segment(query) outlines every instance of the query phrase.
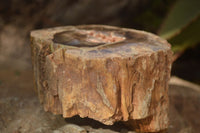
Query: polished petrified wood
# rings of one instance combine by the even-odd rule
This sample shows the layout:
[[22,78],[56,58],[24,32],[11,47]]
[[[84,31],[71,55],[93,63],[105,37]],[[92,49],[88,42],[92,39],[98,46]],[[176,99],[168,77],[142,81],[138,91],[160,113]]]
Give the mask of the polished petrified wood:
[[166,129],[168,126],[168,82],[170,77],[171,63],[171,59],[172,53],[170,49],[170,45],[164,40],[152,34],[143,31],[99,25],[85,25],[81,26],[69,26],[38,30],[31,32],[31,38],[32,58],[35,84],[41,103],[43,103],[45,110],[57,114],[63,114],[63,117],[71,117],[75,115],[80,115],[80,117],[89,117],[105,124],[110,125],[117,121],[125,121],[135,129],[144,132],[154,132]]

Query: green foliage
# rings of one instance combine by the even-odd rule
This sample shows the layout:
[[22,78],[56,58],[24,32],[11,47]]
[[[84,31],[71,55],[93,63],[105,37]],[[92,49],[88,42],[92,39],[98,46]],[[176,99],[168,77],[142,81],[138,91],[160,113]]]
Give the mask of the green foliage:
[[20,76],[21,74],[21,72],[17,70],[16,69],[15,74],[16,76]]
[[200,17],[197,18],[189,24],[188,23],[187,27],[183,28],[179,34],[174,37],[172,37],[172,38],[168,40],[172,45],[173,43],[173,47],[172,48],[174,52],[179,51],[184,50],[195,45],[196,43],[197,45],[200,41]]
[[168,40],[172,45],[172,47],[175,52],[180,51],[182,51],[189,47],[193,46],[198,43],[200,42],[200,36],[199,38],[200,32],[200,0],[178,0],[174,5],[172,9],[170,10],[168,15],[163,24],[160,30],[159,35],[164,38]]

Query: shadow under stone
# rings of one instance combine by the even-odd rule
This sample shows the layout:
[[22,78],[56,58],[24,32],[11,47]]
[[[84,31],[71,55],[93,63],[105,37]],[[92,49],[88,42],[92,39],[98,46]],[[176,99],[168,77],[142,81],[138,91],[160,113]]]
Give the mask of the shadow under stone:
[[[127,131],[131,130],[126,126],[122,123],[124,122],[116,122],[112,125],[106,125],[99,122],[93,119],[87,118],[89,117],[85,118],[81,118],[81,117],[77,115],[75,116],[70,118],[66,118],[65,121],[68,123],[77,124],[75,125],[84,126],[88,126],[93,128],[96,129],[102,128],[103,129],[108,129],[119,132],[123,129],[127,129]],[[126,133],[125,131],[124,133]]]

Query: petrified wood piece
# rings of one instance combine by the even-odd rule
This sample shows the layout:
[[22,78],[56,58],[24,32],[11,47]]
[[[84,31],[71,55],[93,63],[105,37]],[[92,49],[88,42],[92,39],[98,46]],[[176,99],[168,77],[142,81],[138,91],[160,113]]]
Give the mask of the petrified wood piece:
[[31,32],[31,37],[32,59],[34,72],[35,86],[38,92],[40,101],[43,103],[45,110],[57,114],[63,114],[63,117],[71,117],[75,115],[92,118],[108,125],[112,124],[116,121],[126,121],[137,130],[144,132],[153,132],[162,130],[168,128],[168,83],[170,75],[171,65],[171,59],[172,53],[170,49],[170,45],[164,40],[152,34],[142,31],[99,25],[85,25],[81,26],[69,26],[38,30]]

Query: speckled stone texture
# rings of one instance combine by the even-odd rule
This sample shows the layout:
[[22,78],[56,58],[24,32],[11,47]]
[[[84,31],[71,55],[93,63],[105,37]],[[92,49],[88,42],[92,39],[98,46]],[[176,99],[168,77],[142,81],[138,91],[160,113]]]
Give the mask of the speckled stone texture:
[[144,132],[156,132],[164,130],[168,127],[168,83],[170,76],[172,57],[171,46],[164,40],[155,35],[143,31],[99,25],[84,25],[82,26],[69,26],[38,30],[31,32],[31,37],[32,59],[35,83],[35,87],[39,95],[39,99],[44,106],[44,109],[55,114],[63,114],[63,117],[71,117],[75,115],[80,115],[80,117],[89,117],[105,124],[110,125],[117,121],[124,121],[136,130]]

